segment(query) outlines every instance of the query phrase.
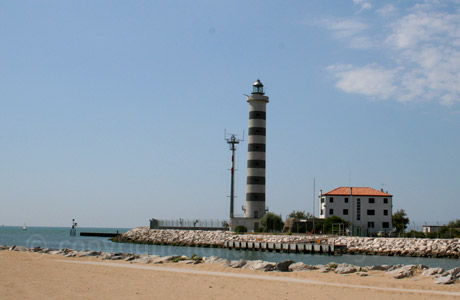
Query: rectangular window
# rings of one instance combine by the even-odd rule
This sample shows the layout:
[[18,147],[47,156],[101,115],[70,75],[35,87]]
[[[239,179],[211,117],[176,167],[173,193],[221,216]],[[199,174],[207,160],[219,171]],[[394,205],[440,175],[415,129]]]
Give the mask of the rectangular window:
[[367,215],[375,215],[375,210],[369,210],[371,209],[367,210]]
[[343,215],[348,215],[348,209],[343,209]]
[[361,205],[360,205],[361,203],[360,198],[357,198],[357,205],[356,203],[357,210],[357,214],[356,218],[359,222],[361,215]]
[[382,228],[389,228],[389,222],[383,222],[382,224]]
[[388,198],[384,198],[383,201],[384,204],[387,204],[388,202]]
[[333,203],[333,199],[334,201],[333,197],[330,197],[330,203]]
[[325,201],[324,197],[322,198],[321,199],[321,203],[324,203],[324,199]]
[[374,222],[368,222],[368,228],[374,228]]
[[348,203],[348,199],[347,196],[344,200],[345,203]]
[[324,210],[322,208],[320,214],[323,215],[324,215]]
[[329,214],[332,215],[333,215],[334,211],[333,213],[333,209],[329,209]]
[[388,215],[388,210],[383,210],[383,215],[386,216]]
[[254,218],[258,218],[258,211],[254,211]]
[[375,198],[369,198],[369,203],[371,204],[375,203]]

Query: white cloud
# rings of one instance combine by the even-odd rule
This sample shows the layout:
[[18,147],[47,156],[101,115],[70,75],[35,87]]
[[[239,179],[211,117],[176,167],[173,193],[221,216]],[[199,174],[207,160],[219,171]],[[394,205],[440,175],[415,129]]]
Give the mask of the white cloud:
[[373,6],[369,1],[361,0],[353,0],[354,4],[359,6],[360,8],[358,12],[357,12],[358,14],[365,10],[368,10],[372,8]]
[[383,7],[379,9],[376,10],[376,12],[380,15],[385,17],[395,15],[397,12],[398,11],[396,7],[392,4],[388,4]]
[[321,26],[333,31],[334,37],[342,41],[344,41],[352,48],[369,48],[373,46],[373,41],[363,34],[368,29],[368,25],[359,21],[346,19],[347,20],[325,19],[320,22]]
[[396,71],[385,69],[373,64],[371,65],[367,65],[363,67],[354,67],[350,65],[337,65],[329,66],[328,70],[333,72],[335,76],[339,79],[336,84],[337,87],[349,93],[355,93],[362,94],[375,99],[386,99],[393,95],[397,88],[394,83]]
[[[421,5],[416,5],[407,15],[401,16],[386,27],[389,32],[378,31],[387,36],[384,42],[380,44],[384,53],[389,54],[385,57],[393,62],[391,68],[386,67],[370,62],[362,66],[335,66],[327,68],[337,78],[336,87],[348,93],[354,93],[361,94],[374,99],[393,99],[406,102],[413,101],[437,101],[443,105],[451,105],[460,102],[460,9],[443,11],[435,9],[428,2]],[[365,41],[370,38],[362,32],[370,25],[362,23],[356,23],[361,25],[348,26],[350,33],[348,37],[353,48],[353,41]],[[386,14],[394,9],[385,7],[385,13],[381,10],[378,14]],[[337,32],[341,26],[329,26],[332,31]],[[344,20],[340,24],[355,24],[356,20],[349,23]],[[369,41],[369,46],[375,41]],[[358,5],[362,1],[355,1]]]

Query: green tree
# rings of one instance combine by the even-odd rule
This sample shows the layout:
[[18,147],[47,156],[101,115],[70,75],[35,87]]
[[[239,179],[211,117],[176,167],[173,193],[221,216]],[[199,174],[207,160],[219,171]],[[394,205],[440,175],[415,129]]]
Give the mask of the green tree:
[[312,219],[313,217],[313,215],[309,212],[305,213],[305,211],[293,211],[287,216],[291,218],[306,219]]
[[278,232],[282,230],[284,225],[284,223],[281,217],[281,216],[275,214],[271,212],[267,212],[263,217],[260,222],[263,228],[264,233],[265,232]]
[[333,224],[338,224],[336,223],[343,224],[344,228],[345,228],[348,226],[348,222],[341,218],[337,216],[332,216],[325,219],[323,224],[325,233],[331,233],[333,228]]
[[449,227],[456,228],[460,228],[460,219],[455,219],[457,220],[451,221],[449,222],[447,226]]
[[399,209],[401,210],[398,210],[393,214],[392,219],[393,226],[396,228],[396,232],[399,233],[403,233],[407,227],[410,221],[405,212],[404,209]]

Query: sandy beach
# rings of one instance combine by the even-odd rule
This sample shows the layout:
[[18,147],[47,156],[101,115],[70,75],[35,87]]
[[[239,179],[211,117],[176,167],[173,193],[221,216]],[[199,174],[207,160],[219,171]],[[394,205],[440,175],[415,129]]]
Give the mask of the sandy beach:
[[155,264],[133,264],[122,261],[105,261],[99,258],[68,258],[60,256],[28,252],[0,251],[0,294],[2,299],[370,299],[453,299],[458,299],[460,295],[460,284],[440,286],[433,283],[433,278],[417,274],[413,277],[397,280],[381,271],[371,271],[367,277],[360,277],[356,274],[342,275],[330,273],[323,274],[316,271],[294,272],[287,273],[254,271],[228,268],[217,264],[209,264],[187,265],[179,263]]

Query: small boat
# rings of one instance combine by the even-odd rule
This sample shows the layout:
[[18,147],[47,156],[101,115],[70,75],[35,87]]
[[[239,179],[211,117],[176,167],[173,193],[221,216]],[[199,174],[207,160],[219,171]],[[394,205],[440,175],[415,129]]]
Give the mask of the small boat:
[[27,230],[27,229],[25,222],[22,228],[23,230]]

